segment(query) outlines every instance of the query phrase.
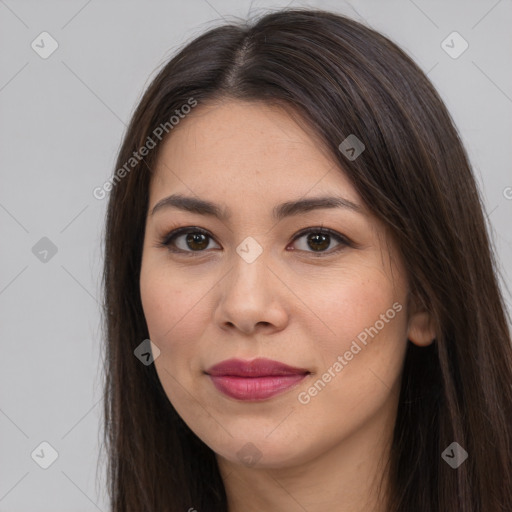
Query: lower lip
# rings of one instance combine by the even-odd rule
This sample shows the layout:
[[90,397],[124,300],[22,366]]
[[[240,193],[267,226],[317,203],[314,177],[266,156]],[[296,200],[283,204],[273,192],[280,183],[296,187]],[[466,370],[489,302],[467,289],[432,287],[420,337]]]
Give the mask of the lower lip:
[[262,400],[272,397],[294,387],[308,375],[306,374],[295,374],[291,375],[252,377],[220,376],[210,376],[213,383],[218,390],[228,396],[235,399],[247,401]]

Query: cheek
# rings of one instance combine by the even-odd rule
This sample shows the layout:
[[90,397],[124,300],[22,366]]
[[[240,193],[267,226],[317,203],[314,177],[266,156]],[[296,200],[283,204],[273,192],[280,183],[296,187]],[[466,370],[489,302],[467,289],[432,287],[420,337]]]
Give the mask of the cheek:
[[169,399],[177,409],[187,408],[187,400],[191,397],[183,392],[182,386],[190,390],[192,386],[190,379],[196,368],[192,368],[193,361],[197,358],[198,348],[196,341],[201,338],[207,313],[205,309],[206,300],[200,286],[192,287],[177,276],[175,271],[171,277],[164,267],[151,266],[141,268],[140,290],[142,304],[150,339],[159,348],[160,353],[154,362],[156,371]]
[[201,323],[206,318],[205,305],[207,301],[206,294],[209,286],[202,287],[200,282],[196,282],[192,287],[190,280],[181,280],[176,272],[170,273],[164,268],[155,266],[151,267],[149,264],[141,267],[140,289],[142,305],[151,340],[157,344],[161,350],[175,350],[179,348],[179,344],[171,343],[170,340],[179,340],[184,342],[197,338],[197,333],[201,328]]
[[399,339],[405,335],[406,329],[405,315],[399,313],[405,311],[404,303],[405,297],[402,287],[394,285],[379,267],[365,267],[356,271],[336,273],[336,279],[316,281],[315,286],[310,287],[307,304],[318,320],[319,330],[317,338],[317,347],[321,348],[322,359],[331,358],[333,354],[343,353],[351,347],[352,341],[357,339],[363,347],[378,336],[383,340],[390,338]]
[[317,364],[317,371],[308,383],[298,389],[294,399],[298,407],[298,431],[311,428],[311,418],[322,418],[318,429],[326,443],[348,436],[369,421],[396,398],[407,342],[407,329],[406,310],[404,306],[405,294],[402,289],[394,288],[387,279],[378,272],[372,275],[367,274],[365,279],[347,278],[332,284],[323,298],[317,302],[319,315],[329,328],[325,337],[320,336],[314,350]]
[[322,357],[322,367],[311,386],[304,391],[312,398],[317,396],[314,408],[331,403],[338,403],[345,412],[352,411],[363,421],[363,417],[380,407],[387,399],[400,377],[407,344],[407,323],[403,298],[395,295],[383,286],[380,290],[368,288],[362,291],[358,301],[351,301],[349,295],[345,301],[338,302],[338,316],[333,318],[333,329],[338,335],[333,342],[326,342],[321,345]]

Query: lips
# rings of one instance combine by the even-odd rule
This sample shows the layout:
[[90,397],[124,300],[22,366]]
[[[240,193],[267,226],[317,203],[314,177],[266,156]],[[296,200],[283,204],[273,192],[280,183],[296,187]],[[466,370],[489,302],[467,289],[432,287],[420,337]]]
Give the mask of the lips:
[[237,359],[229,359],[213,366],[206,371],[217,390],[228,396],[239,400],[254,401],[267,399],[294,387],[310,373],[307,369],[294,367],[269,359],[260,358],[250,361],[245,361]]

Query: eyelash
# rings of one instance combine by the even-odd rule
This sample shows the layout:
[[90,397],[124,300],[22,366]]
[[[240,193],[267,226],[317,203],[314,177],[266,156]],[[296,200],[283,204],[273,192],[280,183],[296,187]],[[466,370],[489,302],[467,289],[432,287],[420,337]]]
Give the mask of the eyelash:
[[[346,247],[352,247],[353,243],[349,239],[337,232],[327,228],[321,227],[307,228],[300,231],[293,237],[291,244],[300,238],[311,233],[329,235],[341,244],[333,250],[320,252],[308,251],[302,251],[310,254],[315,257],[323,257],[332,255],[342,250]],[[207,249],[197,251],[185,250],[174,248],[171,245],[180,235],[192,233],[197,233],[202,234],[214,240],[214,237],[207,231],[201,228],[192,226],[174,229],[164,236],[158,244],[159,247],[164,247],[173,253],[182,254],[187,256],[194,256],[206,252]]]

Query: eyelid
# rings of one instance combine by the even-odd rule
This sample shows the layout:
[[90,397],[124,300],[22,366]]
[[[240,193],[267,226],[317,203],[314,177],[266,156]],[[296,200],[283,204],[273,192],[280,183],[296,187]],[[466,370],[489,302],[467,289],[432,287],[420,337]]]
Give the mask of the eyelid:
[[[356,245],[346,236],[334,230],[320,226],[313,226],[302,229],[294,235],[290,243],[294,243],[298,239],[310,233],[319,234],[328,234],[338,242],[339,247],[331,250],[318,252],[298,250],[298,252],[304,252],[315,257],[326,257],[334,254],[346,247],[355,247]],[[157,245],[159,247],[164,247],[174,254],[195,255],[199,255],[207,252],[207,250],[197,251],[192,251],[175,248],[171,249],[171,241],[184,234],[191,233],[199,233],[203,234],[218,244],[212,234],[206,229],[195,226],[185,226],[173,229],[166,234]]]

